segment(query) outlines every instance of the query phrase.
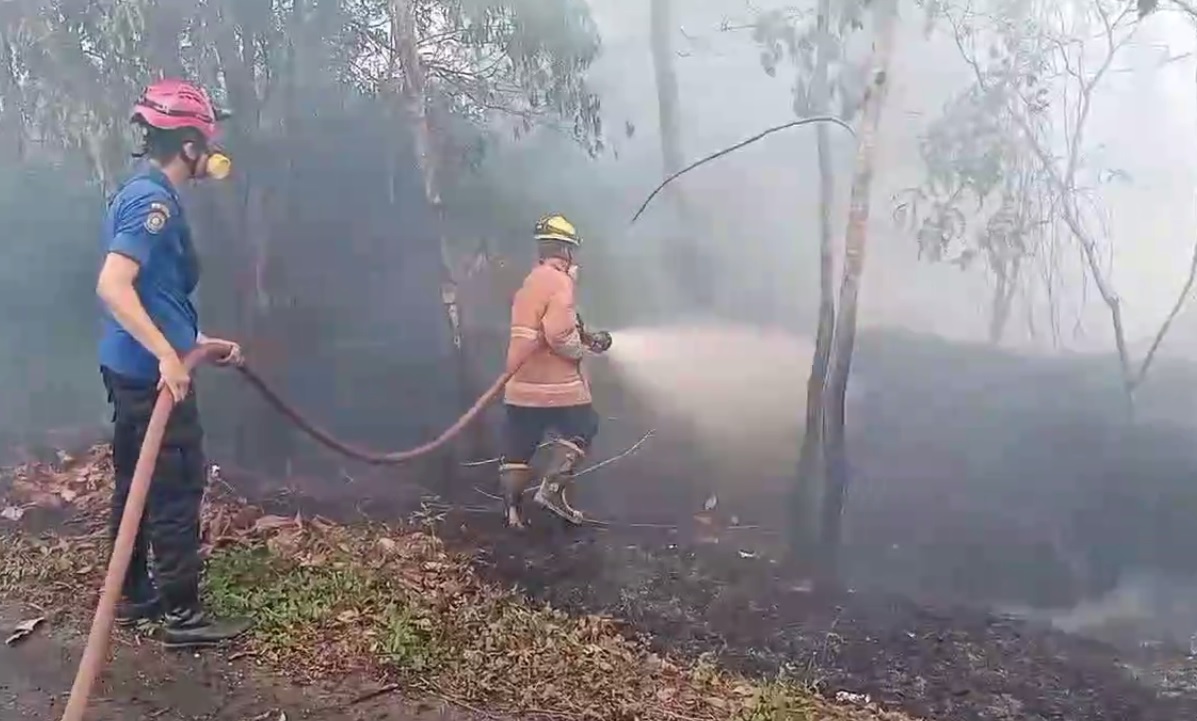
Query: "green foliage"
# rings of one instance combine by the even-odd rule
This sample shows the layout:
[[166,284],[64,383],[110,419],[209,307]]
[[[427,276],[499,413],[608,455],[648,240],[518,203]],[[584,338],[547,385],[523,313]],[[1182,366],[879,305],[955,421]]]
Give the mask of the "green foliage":
[[997,283],[1006,308],[1025,267],[1041,250],[1052,232],[1056,202],[1047,173],[1025,131],[1026,126],[1047,128],[1051,123],[1054,70],[1052,50],[1038,19],[1020,0],[994,0],[983,14],[973,8],[953,10],[946,2],[922,2],[929,23],[942,22],[949,26],[975,76],[975,82],[948,102],[941,116],[931,123],[919,141],[925,173],[924,183],[898,193],[893,219],[915,236],[920,256],[934,262],[948,261],[966,270],[979,261]]
[[1051,202],[1045,195],[1042,173],[1008,112],[1002,85],[986,90],[972,88],[951,101],[940,118],[934,121],[920,140],[920,152],[926,174],[924,184],[901,192],[894,213],[895,221],[915,234],[920,256],[935,262],[947,260],[967,269],[979,255],[993,264],[1031,253],[1050,220]]
[[218,613],[254,618],[256,640],[266,648],[278,651],[298,651],[311,646],[316,629],[326,629],[340,622],[359,624],[370,639],[371,651],[393,668],[417,672],[429,671],[437,664],[437,657],[432,638],[414,614],[393,600],[398,594],[385,580],[363,569],[340,565],[303,565],[283,559],[262,546],[246,545],[215,553],[209,560],[205,579],[207,599]]
[[761,13],[756,19],[752,38],[761,47],[761,66],[768,75],[775,76],[782,61],[788,59],[796,71],[793,92],[793,109],[801,117],[817,114],[816,99],[812,97],[812,88],[817,65],[818,47],[825,41],[829,52],[828,75],[828,106],[834,114],[848,122],[854,118],[862,106],[867,85],[865,66],[850,57],[849,44],[852,34],[863,29],[871,0],[834,0],[830,3],[831,15],[828,19],[829,36],[821,39],[815,11],[796,13],[789,10],[776,9]]
[[[127,118],[129,104],[146,81],[159,74],[181,72],[208,84],[240,113],[233,125],[244,132],[255,132],[279,118],[298,87],[340,87],[339,95],[385,95],[395,88],[394,42],[390,35],[391,0],[103,0],[81,3],[64,0],[19,0],[0,10],[0,30],[11,48],[11,75],[20,91],[17,100],[28,131],[60,151],[87,156],[100,179],[110,182],[119,170],[128,147]],[[594,151],[602,150],[600,103],[586,86],[585,73],[601,47],[596,27],[584,0],[416,0],[416,42],[437,107],[450,115],[488,126],[501,118],[514,119],[518,135],[541,123],[553,124]]]
[[[540,123],[555,126],[596,152],[602,149],[599,99],[587,87],[584,74],[599,52],[600,40],[588,4],[581,0],[414,0],[417,48],[424,63],[432,103],[442,111],[487,127],[498,118],[508,120],[517,139]],[[393,0],[354,0],[345,2],[346,41],[350,50],[349,74],[361,91],[381,94],[393,87],[391,54],[396,48],[396,39],[391,37],[389,20]]]

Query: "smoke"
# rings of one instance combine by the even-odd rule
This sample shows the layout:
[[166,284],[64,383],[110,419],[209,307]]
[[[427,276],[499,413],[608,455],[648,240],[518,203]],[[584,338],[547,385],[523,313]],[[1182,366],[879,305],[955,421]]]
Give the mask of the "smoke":
[[1058,629],[1069,633],[1085,635],[1115,643],[1170,642],[1188,649],[1191,654],[1197,655],[1197,583],[1190,579],[1147,571],[1135,571],[1125,575],[1114,588],[1098,597],[1084,600],[1066,609],[1035,610],[1022,607],[1008,607],[1004,610],[1011,615],[1049,624]]

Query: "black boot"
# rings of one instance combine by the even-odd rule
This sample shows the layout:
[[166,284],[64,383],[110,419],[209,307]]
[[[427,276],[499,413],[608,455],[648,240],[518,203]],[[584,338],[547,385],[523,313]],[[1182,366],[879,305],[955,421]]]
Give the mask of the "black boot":
[[154,622],[161,618],[163,613],[161,599],[156,592],[151,591],[148,595],[136,597],[123,596],[116,607],[115,624],[122,627],[134,626],[142,622]]
[[190,606],[177,608],[167,612],[164,619],[161,635],[163,647],[170,649],[182,649],[211,647],[237,638],[249,631],[253,627],[250,619],[240,618],[221,619],[206,612],[196,603]]
[[162,601],[151,577],[148,566],[148,554],[143,535],[139,532],[122,589],[122,595],[116,609],[115,622],[118,626],[133,626],[143,622],[154,622],[163,615]]

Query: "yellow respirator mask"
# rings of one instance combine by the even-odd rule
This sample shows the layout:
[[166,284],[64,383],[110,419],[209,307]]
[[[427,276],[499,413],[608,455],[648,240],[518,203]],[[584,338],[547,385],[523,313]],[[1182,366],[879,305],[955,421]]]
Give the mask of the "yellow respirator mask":
[[212,152],[207,159],[205,170],[207,176],[215,180],[223,180],[229,177],[231,173],[232,165],[230,157],[221,152]]

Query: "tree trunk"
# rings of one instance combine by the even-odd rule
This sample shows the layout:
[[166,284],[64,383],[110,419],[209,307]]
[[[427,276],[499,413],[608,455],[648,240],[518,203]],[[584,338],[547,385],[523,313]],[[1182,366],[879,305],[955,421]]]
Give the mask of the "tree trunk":
[[13,51],[6,27],[0,27],[0,140],[5,148],[11,148],[11,160],[21,164],[25,158],[25,125],[21,100],[17,93],[15,69],[13,65]]
[[[402,100],[411,129],[413,149],[422,178],[425,200],[430,212],[440,251],[441,299],[445,311],[455,359],[460,411],[464,412],[474,401],[469,359],[465,342],[457,282],[454,274],[451,249],[446,229],[445,216],[440,190],[442,166],[438,157],[428,116],[428,94],[424,67],[417,48],[418,39],[413,0],[394,0],[392,11],[392,37],[398,54],[399,72],[399,96]],[[475,423],[468,437],[472,445],[479,446],[484,444],[481,428]]]
[[[791,501],[790,548],[792,558],[801,561],[808,554],[816,539],[818,516],[815,510],[822,479],[823,400],[836,318],[833,281],[834,265],[831,217],[834,204],[834,175],[828,129],[824,123],[815,125],[820,179],[819,217],[820,249],[820,296],[815,351],[807,383],[805,425]],[[817,12],[818,55],[812,85],[812,97],[815,115],[825,115],[829,106],[830,5],[832,0],[820,0]]]
[[185,70],[180,53],[180,35],[183,31],[184,19],[179,5],[173,2],[164,2],[160,1],[153,6],[147,16],[148,28],[149,59],[152,65],[151,74],[155,77],[185,77]]
[[[669,176],[681,170],[684,165],[681,137],[681,121],[680,98],[672,40],[674,29],[673,0],[650,0],[650,36],[658,103],[659,125],[664,175]],[[701,254],[694,244],[691,208],[680,183],[666,190],[679,220],[679,227],[668,237],[668,249],[675,262],[665,264],[672,274],[674,288],[684,302],[705,306],[710,305],[712,280],[704,271]]]
[[1021,261],[1016,258],[996,274],[993,295],[991,300],[990,317],[988,332],[988,340],[993,345],[999,345],[1003,339],[1013,306],[1014,297],[1018,286],[1019,277],[1021,270]]
[[[248,3],[237,8],[226,7],[216,34],[216,46],[229,102],[235,115],[227,122],[227,140],[239,169],[231,179],[213,191],[229,225],[229,236],[221,239],[228,257],[240,259],[234,313],[236,327],[231,329],[207,328],[208,333],[234,332],[252,355],[260,348],[286,347],[285,330],[274,326],[269,281],[272,247],[266,204],[266,192],[271,176],[264,161],[272,156],[258,141],[262,105],[256,86],[254,38],[259,30],[258,17]],[[234,457],[239,462],[269,474],[287,474],[295,442],[292,431],[274,422],[270,409],[247,397],[237,397],[230,405],[234,421]]]
[[840,584],[839,552],[842,540],[842,520],[849,476],[845,436],[846,396],[855,339],[859,290],[864,267],[875,153],[879,123],[889,83],[888,76],[897,12],[897,0],[885,0],[874,10],[877,23],[872,80],[865,101],[850,200],[839,301],[839,315],[836,323],[830,370],[824,400],[824,450],[827,487],[822,499],[820,571],[818,575],[818,585],[821,591],[834,591]]
[[[659,122],[664,170],[666,174],[675,173],[683,167],[683,157],[681,143],[679,92],[671,40],[672,30],[672,0],[651,0],[650,31],[659,113]],[[669,191],[677,199],[682,199],[682,193],[675,188]]]

